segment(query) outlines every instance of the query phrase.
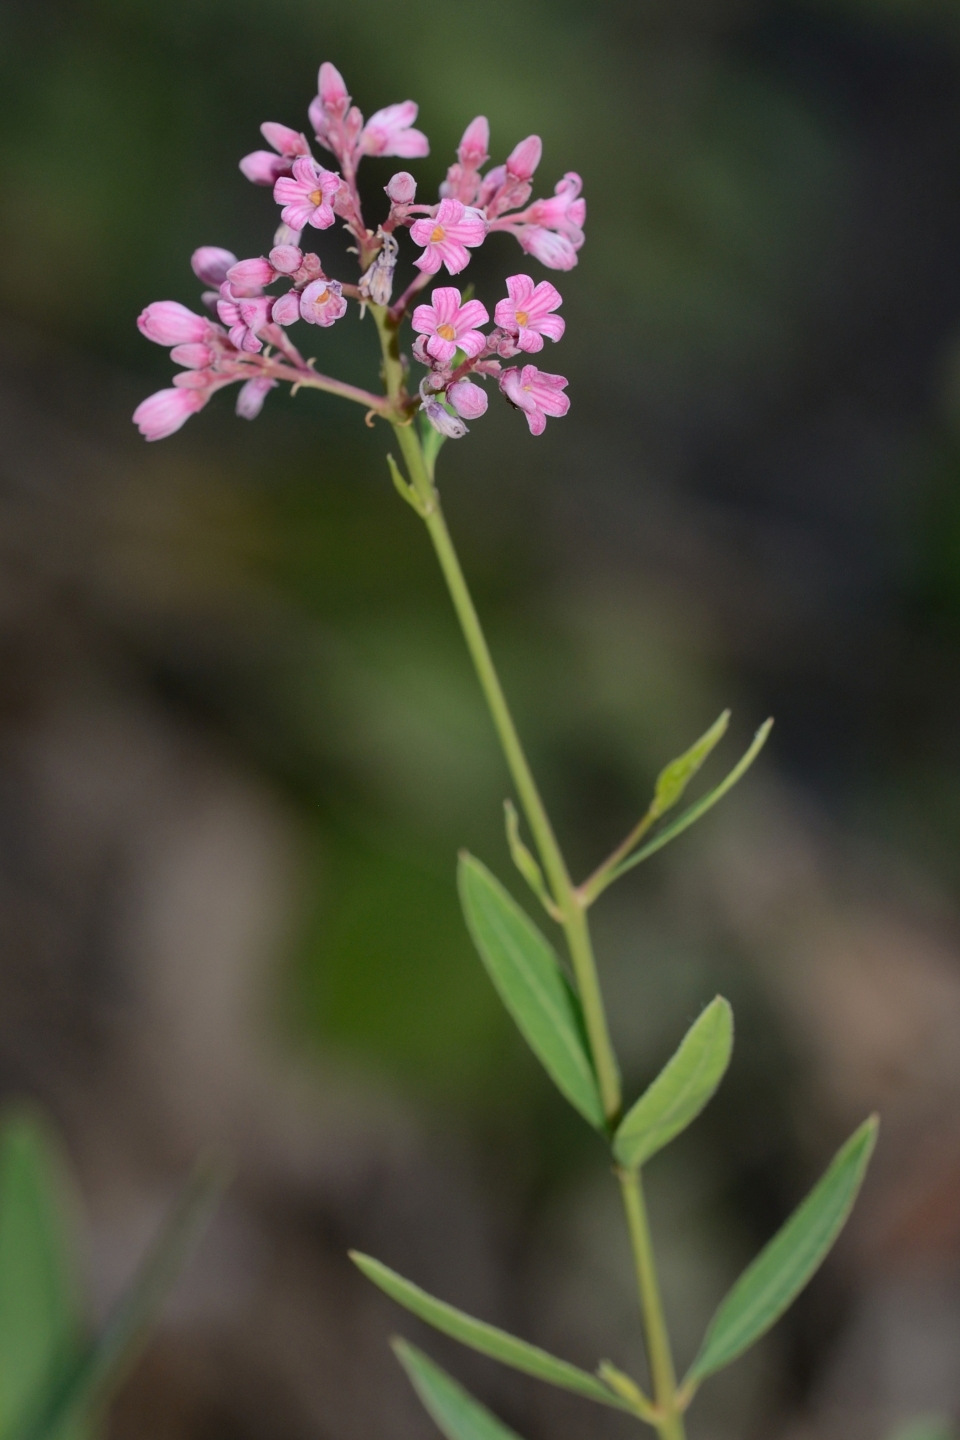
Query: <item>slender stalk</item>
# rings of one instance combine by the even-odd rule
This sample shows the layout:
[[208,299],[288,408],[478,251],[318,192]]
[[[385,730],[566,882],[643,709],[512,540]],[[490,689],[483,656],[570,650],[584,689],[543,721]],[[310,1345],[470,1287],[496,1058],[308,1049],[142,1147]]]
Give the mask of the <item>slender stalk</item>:
[[634,1258],[649,1363],[656,1405],[663,1419],[656,1421],[660,1440],[686,1440],[682,1416],[677,1406],[677,1388],[670,1343],[665,1320],[641,1179],[639,1170],[618,1169],[618,1174]]
[[658,817],[651,807],[624,840],[597,868],[592,874],[577,887],[577,892],[584,904],[588,907],[604,887],[604,882],[608,874],[623,860],[627,857],[648,831]]
[[[612,1124],[621,1110],[620,1076],[609,1033],[585,911],[578,898],[518,734],[441,508],[439,497],[427,469],[419,437],[412,424],[392,423],[413,485],[423,505],[425,523],[443,573],[499,739],[561,916],[578,988],[605,1115]],[[382,344],[385,382],[389,399],[398,410],[403,406],[403,369],[398,350],[397,327],[384,307],[371,306]]]
[[315,388],[357,402],[378,413],[384,413],[388,408],[388,401],[385,397],[314,371],[310,368],[304,370],[276,361],[268,361],[262,368],[263,372],[273,377],[290,381],[296,386],[307,388]]

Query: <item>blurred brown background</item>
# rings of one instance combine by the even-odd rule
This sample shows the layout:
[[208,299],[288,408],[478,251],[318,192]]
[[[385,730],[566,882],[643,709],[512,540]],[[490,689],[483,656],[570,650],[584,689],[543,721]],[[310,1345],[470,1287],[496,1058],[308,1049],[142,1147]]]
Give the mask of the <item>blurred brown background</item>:
[[[580,267],[559,279],[569,328],[553,366],[569,376],[573,410],[538,442],[500,405],[440,461],[450,520],[574,871],[591,869],[644,808],[656,771],[731,704],[730,761],[769,712],[778,722],[765,756],[725,807],[606,896],[596,910],[598,947],[623,1064],[634,1092],[656,1072],[704,1001],[722,989],[738,1013],[736,1061],[717,1101],[649,1174],[670,1314],[684,1364],[721,1293],[865,1112],[883,1112],[882,1144],[849,1233],[798,1307],[755,1352],[705,1389],[690,1419],[693,1439],[873,1440],[920,1410],[960,1414],[960,335],[960,9],[955,0],[705,0],[428,7],[326,0],[88,0],[83,4],[6,0],[0,11],[0,538],[0,1073],[4,1095],[38,1097],[55,1117],[79,1175],[94,1310],[114,1297],[196,1151],[216,1141],[237,1155],[238,1181],[110,1423],[116,1440],[414,1440],[432,1433],[385,1346],[391,1328],[418,1333],[351,1270],[344,1250],[358,1244],[438,1293],[591,1367],[601,1355],[643,1369],[622,1226],[601,1150],[553,1091],[500,1011],[461,926],[452,879],[456,847],[467,843],[520,892],[499,828],[506,777],[423,534],[389,487],[382,435],[337,401],[275,393],[254,426],[235,420],[226,394],[174,438],[147,448],[128,416],[170,369],[133,323],[152,298],[198,302],[188,254],[202,242],[260,254],[277,211],[235,168],[265,118],[302,126],[320,60],[335,60],[365,112],[412,95],[433,150],[417,172],[431,194],[467,121],[486,112],[497,158],[533,129],[544,136],[541,192],[569,168],[582,172],[590,213]],[[420,1338],[529,1440],[626,1435],[620,1420],[424,1336]],[[375,370],[370,328],[347,322],[321,337],[330,368],[369,385]],[[469,273],[489,301],[520,257],[507,239],[486,246]],[[372,161],[364,182],[373,205],[394,165]]]

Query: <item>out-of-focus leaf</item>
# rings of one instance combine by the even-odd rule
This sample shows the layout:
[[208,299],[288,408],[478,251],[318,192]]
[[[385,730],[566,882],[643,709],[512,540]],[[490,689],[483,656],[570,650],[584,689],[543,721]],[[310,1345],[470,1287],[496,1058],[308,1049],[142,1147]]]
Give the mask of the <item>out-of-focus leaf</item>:
[[657,834],[645,845],[603,878],[603,888],[670,842],[712,808],[739,780],[757,757],[767,738],[773,725],[772,717],[759,728],[750,746],[741,759],[720,784],[698,801],[689,807],[673,822]]
[[473,1318],[445,1302],[436,1299],[380,1262],[359,1252],[351,1251],[350,1256],[363,1274],[395,1301],[435,1328],[479,1352],[532,1376],[600,1403],[623,1409],[631,1408],[593,1375],[491,1325]]
[[0,1133],[0,1435],[8,1435],[28,1414],[33,1412],[76,1360],[81,1344],[81,1320],[76,1265],[65,1212],[67,1185],[55,1143],[40,1120],[28,1112],[10,1115]]
[[642,1165],[692,1122],[714,1094],[729,1064],[733,1040],[733,1015],[729,1002],[718,996],[706,1008],[688,1032],[675,1054],[621,1122],[614,1140],[614,1154],[621,1165],[631,1169]]
[[45,1440],[63,1424],[103,1406],[136,1359],[168,1295],[211,1216],[224,1185],[225,1175],[222,1165],[206,1162],[199,1164],[176,1203],[172,1213],[127,1290],[107,1320],[101,1332],[27,1421],[10,1432],[12,1440]]
[[925,1415],[916,1417],[900,1426],[891,1433],[889,1440],[955,1440],[956,1430],[949,1418],[943,1415]]
[[875,1144],[878,1122],[872,1116],[855,1132],[836,1155],[822,1178],[786,1223],[734,1285],[717,1310],[684,1384],[693,1386],[738,1357],[773,1325],[811,1278],[832,1247],[852,1208]]
[[464,852],[459,862],[458,885],[467,926],[496,990],[527,1041],[559,1089],[591,1124],[603,1131],[605,1118],[594,1071],[588,1054],[578,1000],[565,977],[550,944],[503,887],[478,860]]
[[517,1434],[502,1423],[444,1371],[413,1346],[402,1339],[394,1339],[391,1343],[393,1349],[427,1411],[447,1440],[518,1440]]
[[725,710],[708,730],[683,754],[669,763],[660,773],[657,779],[650,811],[653,816],[659,817],[678,802],[690,780],[694,777],[727,730],[731,711]]

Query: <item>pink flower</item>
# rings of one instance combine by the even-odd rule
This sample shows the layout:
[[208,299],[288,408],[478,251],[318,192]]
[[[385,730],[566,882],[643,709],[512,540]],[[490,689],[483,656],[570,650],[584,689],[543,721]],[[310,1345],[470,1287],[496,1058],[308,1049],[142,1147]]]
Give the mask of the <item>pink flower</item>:
[[331,62],[325,62],[319,67],[318,78],[318,99],[328,115],[340,119],[346,114],[350,104],[350,97],[341,74]]
[[227,270],[237,261],[237,257],[230,251],[216,246],[202,246],[195,250],[191,258],[191,266],[196,276],[206,284],[217,287],[226,279]]
[[229,327],[229,339],[236,348],[248,353],[257,353],[263,348],[257,333],[270,321],[273,297],[260,295],[250,296],[237,295],[227,280],[221,287],[217,308],[218,315],[223,324]]
[[351,162],[357,139],[363,127],[363,118],[357,107],[351,107],[350,96],[340,73],[331,62],[323,62],[318,73],[318,94],[310,104],[308,114],[318,142],[334,152],[343,164]]
[[304,258],[303,253],[298,246],[291,244],[282,244],[274,246],[269,255],[269,262],[276,272],[283,275],[292,275],[300,268]]
[[387,195],[394,204],[404,205],[412,203],[415,199],[417,186],[414,177],[407,172],[400,171],[395,174],[384,188]]
[[411,226],[411,236],[415,243],[427,247],[415,263],[416,267],[428,274],[435,274],[443,263],[451,275],[463,270],[469,262],[467,247],[474,248],[482,244],[486,234],[486,222],[479,212],[454,199],[445,198],[440,203],[435,216],[418,220]]
[[292,290],[274,300],[271,319],[275,323],[282,326],[287,326],[297,321],[300,317],[300,295],[296,290]]
[[440,197],[457,199],[466,204],[472,204],[475,200],[481,183],[478,171],[488,159],[489,126],[485,117],[479,116],[472,121],[464,133],[457,151],[458,161],[449,167],[446,178],[440,187]]
[[142,334],[156,343],[167,346],[203,342],[211,333],[213,328],[209,320],[195,314],[177,301],[153,302],[146,307],[139,317],[137,323]]
[[574,268],[577,263],[577,251],[583,243],[582,235],[578,245],[566,236],[540,226],[522,225],[514,231],[522,249],[527,253],[531,254],[547,267],[565,271]]
[[499,381],[501,390],[510,402],[525,413],[530,431],[535,436],[543,434],[548,416],[559,417],[566,414],[570,406],[569,398],[562,393],[568,382],[565,377],[541,372],[536,366],[526,365],[521,370],[511,368],[503,372]]
[[477,419],[487,411],[488,399],[486,392],[468,379],[463,379],[450,386],[447,392],[447,399],[460,416],[466,420]]
[[506,282],[509,298],[497,302],[494,319],[497,325],[514,337],[519,350],[532,353],[543,349],[543,336],[557,342],[565,332],[565,321],[553,313],[562,303],[562,297],[550,282],[543,281],[535,286],[531,277],[522,274],[508,277]]
[[293,177],[279,177],[274,188],[274,199],[282,206],[281,219],[293,229],[302,229],[307,223],[322,230],[334,224],[335,217],[331,202],[340,187],[340,176],[319,166],[311,157],[301,157],[293,162]]
[[425,347],[427,353],[435,359],[444,363],[452,359],[458,348],[474,359],[486,346],[486,337],[474,327],[489,322],[489,316],[484,306],[474,299],[461,305],[461,292],[453,287],[441,287],[432,292],[431,303],[417,306],[412,317],[412,326],[415,331],[428,337]]
[[197,343],[176,345],[171,351],[170,358],[174,363],[192,369],[200,370],[213,365],[217,353],[208,345]]
[[144,400],[137,408],[131,418],[148,441],[160,440],[176,432],[190,416],[203,408],[209,397],[205,392],[195,389],[169,388],[157,392]]
[[241,418],[252,420],[258,416],[263,406],[266,396],[270,389],[275,388],[278,382],[267,377],[259,376],[246,382],[239,391],[236,404],[236,414]]
[[436,398],[428,397],[423,400],[422,411],[434,429],[447,438],[456,439],[461,438],[468,432],[467,427],[459,417],[451,414]]
[[370,155],[398,156],[404,158],[417,158],[429,155],[429,143],[427,137],[418,130],[411,128],[418,113],[418,106],[412,99],[380,109],[367,122],[360,136],[359,147],[363,153]]
[[258,257],[237,262],[229,270],[226,277],[235,293],[254,292],[271,283],[277,278],[277,272],[273,265],[264,257]]
[[333,280],[319,279],[308,285],[300,297],[300,315],[306,322],[326,327],[331,326],[347,312],[347,302],[342,296],[340,283]]
[[240,160],[239,167],[247,179],[256,184],[265,186],[272,185],[281,176],[290,174],[293,160],[297,157],[310,155],[309,146],[304,135],[276,122],[264,122],[260,128],[264,137],[277,153],[261,150],[249,153]]
[[539,165],[542,154],[542,142],[539,136],[531,135],[516,145],[507,160],[505,168],[508,174],[516,180],[529,181]]
[[583,227],[586,216],[586,201],[579,196],[583,185],[580,176],[574,172],[567,172],[555,187],[554,198],[536,200],[528,209],[525,218],[534,224],[557,230],[573,242],[578,249],[583,242]]

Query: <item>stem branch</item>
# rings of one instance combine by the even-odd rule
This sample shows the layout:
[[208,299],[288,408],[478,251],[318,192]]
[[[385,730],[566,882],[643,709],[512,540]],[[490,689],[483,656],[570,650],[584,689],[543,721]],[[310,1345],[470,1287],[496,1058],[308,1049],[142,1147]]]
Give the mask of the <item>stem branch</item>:
[[669,1338],[664,1315],[647,1214],[639,1170],[618,1169],[618,1174],[633,1253],[642,1312],[648,1359],[656,1404],[663,1418],[656,1424],[661,1440],[686,1440],[683,1420],[678,1408],[676,1380]]

